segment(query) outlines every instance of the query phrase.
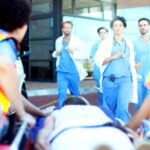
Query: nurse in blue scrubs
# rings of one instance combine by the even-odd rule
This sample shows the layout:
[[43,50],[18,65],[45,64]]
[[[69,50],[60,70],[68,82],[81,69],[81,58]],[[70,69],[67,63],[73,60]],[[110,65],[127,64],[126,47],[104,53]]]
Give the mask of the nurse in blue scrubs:
[[[101,67],[100,65],[102,76],[102,81],[103,95],[109,109],[112,111],[116,118],[118,118],[127,123],[130,118],[130,114],[128,110],[128,106],[130,101],[132,101],[133,97],[133,95],[137,94],[137,90],[134,94],[133,89],[134,88],[136,88],[136,76],[135,72],[136,72],[135,68],[133,51],[133,47],[132,43],[123,37],[123,32],[127,25],[126,22],[125,18],[117,16],[114,20],[113,19],[110,25],[112,29],[113,33],[113,37],[110,38],[102,43],[98,53],[96,54],[97,56],[95,59],[97,59],[97,63],[100,64],[101,62]],[[98,57],[99,55],[100,60],[98,60]],[[134,82],[135,84],[132,83]]]
[[149,34],[150,28],[150,20],[147,18],[140,18],[138,21],[139,30],[141,35],[134,41],[135,55],[136,66],[138,77],[138,103],[139,104],[135,105],[135,110],[138,110],[139,108],[142,104],[145,98],[149,95],[150,95],[150,90],[145,86],[146,78],[150,69],[150,32]]

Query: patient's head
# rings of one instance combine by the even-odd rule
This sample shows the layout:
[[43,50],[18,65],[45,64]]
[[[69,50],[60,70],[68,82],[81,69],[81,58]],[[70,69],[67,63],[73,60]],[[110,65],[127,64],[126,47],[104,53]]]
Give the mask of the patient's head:
[[107,145],[102,145],[97,147],[95,147],[97,148],[93,150],[113,150]]
[[68,97],[63,103],[62,106],[71,105],[90,105],[90,102],[89,104],[88,99],[87,101],[84,97],[80,96],[70,96],[72,97]]

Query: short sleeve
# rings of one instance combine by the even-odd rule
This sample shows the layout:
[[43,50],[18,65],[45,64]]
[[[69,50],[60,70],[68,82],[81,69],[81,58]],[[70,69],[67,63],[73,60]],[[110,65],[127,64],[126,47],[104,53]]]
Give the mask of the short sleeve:
[[1,41],[0,44],[0,56],[4,56],[4,55],[10,58],[13,63],[15,63],[15,62],[17,59],[16,50],[17,52],[15,44],[11,39],[9,40]]

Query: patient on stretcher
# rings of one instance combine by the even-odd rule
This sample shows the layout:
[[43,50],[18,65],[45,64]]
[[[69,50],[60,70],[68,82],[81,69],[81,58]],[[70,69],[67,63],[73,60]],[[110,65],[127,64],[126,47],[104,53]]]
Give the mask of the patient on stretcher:
[[56,150],[95,150],[100,147],[104,145],[108,145],[110,149],[115,150],[133,150],[135,149],[133,145],[132,140],[129,138],[128,133],[125,129],[118,128],[114,123],[99,107],[90,105],[89,104],[85,98],[81,97],[71,97],[64,102],[64,106],[60,109],[55,110],[51,115],[52,116],[47,117],[44,123],[44,127],[40,130],[36,139],[35,148],[38,150],[49,150],[47,149]]

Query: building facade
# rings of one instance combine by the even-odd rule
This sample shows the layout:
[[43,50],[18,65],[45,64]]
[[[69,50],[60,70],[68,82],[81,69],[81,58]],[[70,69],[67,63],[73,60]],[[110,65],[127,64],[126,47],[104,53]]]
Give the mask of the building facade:
[[23,42],[24,45],[28,45],[31,52],[30,56],[24,57],[23,59],[26,75],[28,80],[49,81],[56,81],[55,64],[55,59],[51,55],[55,48],[55,41],[57,37],[61,35],[61,25],[62,21],[70,20],[74,23],[73,33],[82,39],[85,45],[85,52],[87,55],[90,53],[90,49],[93,44],[98,38],[96,31],[98,27],[103,26],[109,29],[109,34],[111,34],[111,30],[109,26],[110,22],[116,15],[123,16],[127,19],[128,26],[126,30],[125,34],[129,39],[133,40],[138,35],[138,31],[137,20],[141,17],[149,17],[150,11],[150,0],[131,0],[133,1],[125,0],[32,0],[32,16],[31,20],[29,24],[29,31],[26,36]]

